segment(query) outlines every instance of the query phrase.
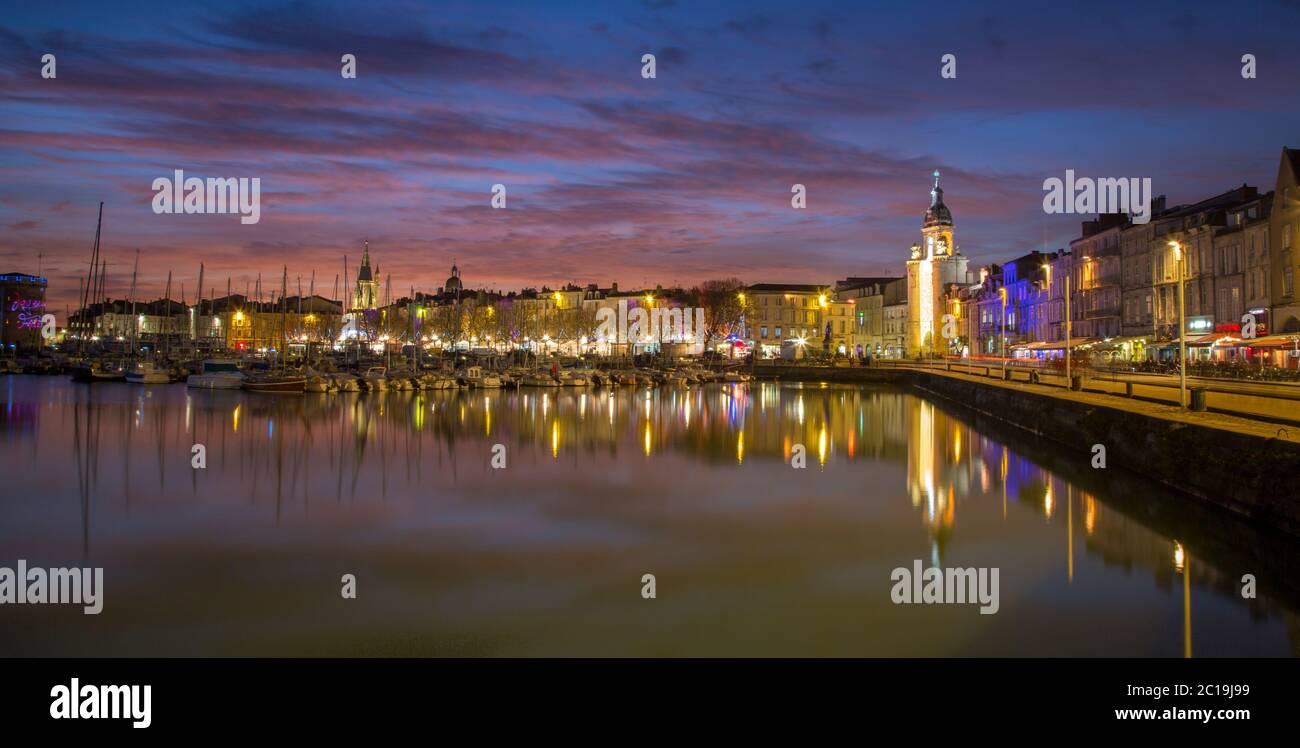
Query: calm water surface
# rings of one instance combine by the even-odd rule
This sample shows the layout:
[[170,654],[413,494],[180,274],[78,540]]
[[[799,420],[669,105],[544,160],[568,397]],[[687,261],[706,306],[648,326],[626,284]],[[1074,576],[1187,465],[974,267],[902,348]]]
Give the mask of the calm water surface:
[[[1067,455],[902,391],[812,384],[711,385],[687,390],[535,390],[273,396],[187,390],[184,386],[81,385],[56,377],[0,377],[0,472],[0,566],[103,566],[106,590],[103,614],[83,616],[78,606],[33,605],[0,607],[0,655],[1159,655],[1294,655],[1300,646],[1295,583],[1296,545],[1114,470],[1090,471],[1087,455]],[[890,570],[922,563],[1000,568],[1000,612],[984,616],[972,605],[894,605]],[[1248,572],[1258,578],[1259,598],[1242,600],[1238,580]],[[342,600],[340,576],[358,577],[358,599]],[[206,445],[207,469],[191,470],[191,445]],[[645,572],[657,575],[657,600],[640,597]],[[506,446],[506,469],[490,467],[494,444]],[[807,469],[789,466],[798,444],[807,446]]]

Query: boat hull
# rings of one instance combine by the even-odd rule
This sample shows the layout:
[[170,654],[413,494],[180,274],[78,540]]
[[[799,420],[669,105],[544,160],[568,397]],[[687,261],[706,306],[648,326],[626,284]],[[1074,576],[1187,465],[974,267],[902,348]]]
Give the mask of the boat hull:
[[190,375],[186,382],[187,387],[200,389],[219,390],[237,390],[242,388],[244,381],[242,377],[228,376],[199,375]]
[[292,394],[304,392],[306,382],[305,378],[288,378],[262,381],[247,381],[242,385],[246,391],[270,394]]

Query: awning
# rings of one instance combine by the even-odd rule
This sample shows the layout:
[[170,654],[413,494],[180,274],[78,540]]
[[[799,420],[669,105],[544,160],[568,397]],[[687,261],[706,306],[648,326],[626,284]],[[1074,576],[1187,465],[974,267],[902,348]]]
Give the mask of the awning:
[[[1059,350],[1065,350],[1065,341],[1039,341],[1031,343],[1012,345],[1012,349],[1032,351]],[[1071,349],[1075,349],[1089,346],[1098,341],[1098,339],[1092,338],[1076,338],[1070,340],[1070,345]]]
[[1121,348],[1126,345],[1140,341],[1148,345],[1151,341],[1151,336],[1130,336],[1126,337],[1116,337],[1099,340],[1093,347],[1098,350],[1113,350]]
[[1277,334],[1275,335],[1269,335],[1250,340],[1245,340],[1241,341],[1241,345],[1246,345],[1254,347],[1294,348],[1300,339],[1300,335],[1294,334]]
[[[1229,333],[1211,333],[1206,335],[1191,337],[1186,340],[1186,346],[1191,347],[1204,347],[1209,346],[1224,338],[1231,337]],[[1174,339],[1160,347],[1167,348],[1178,348],[1180,341],[1179,339]]]

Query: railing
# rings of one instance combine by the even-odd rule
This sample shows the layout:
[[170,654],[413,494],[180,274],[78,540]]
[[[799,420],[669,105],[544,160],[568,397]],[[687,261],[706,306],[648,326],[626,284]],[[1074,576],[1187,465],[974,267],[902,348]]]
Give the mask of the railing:
[[[1252,381],[1193,376],[1190,369],[1186,384],[1190,404],[1194,410],[1210,410],[1269,421],[1291,423],[1300,422],[1300,385],[1292,381]],[[1180,386],[1175,366],[1171,372],[1125,372],[1084,367],[1072,369],[1076,390],[1177,404]],[[898,360],[880,364],[889,367],[938,370],[958,374],[1065,389],[1070,386],[1061,369],[1032,365],[1015,365],[1016,359],[946,359],[942,360]],[[1212,393],[1218,397],[1210,402],[1206,396]]]

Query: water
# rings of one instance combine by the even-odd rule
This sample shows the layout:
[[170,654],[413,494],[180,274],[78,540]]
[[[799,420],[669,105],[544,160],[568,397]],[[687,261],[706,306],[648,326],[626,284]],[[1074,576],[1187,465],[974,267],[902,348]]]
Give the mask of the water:
[[[688,390],[536,390],[277,396],[187,390],[183,385],[74,384],[61,377],[0,378],[3,497],[0,501],[0,566],[103,566],[105,610],[94,617],[69,604],[0,607],[0,655],[932,655],[1293,655],[1300,646],[1294,568],[1297,545],[1115,470],[1093,471],[1086,455],[1069,455],[900,390],[809,384],[712,385]],[[895,605],[890,571],[916,563],[1000,569],[1000,610],[985,616],[973,605]],[[1242,599],[1239,579],[1254,573],[1260,596]],[[207,468],[190,468],[192,444],[206,445]],[[357,576],[357,599],[341,598],[343,574]],[[655,574],[657,598],[642,599],[642,575]],[[493,444],[505,445],[506,469],[491,467]],[[789,466],[797,444],[806,445],[807,468]]]

